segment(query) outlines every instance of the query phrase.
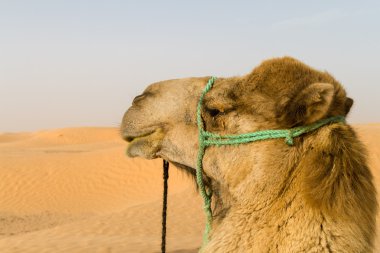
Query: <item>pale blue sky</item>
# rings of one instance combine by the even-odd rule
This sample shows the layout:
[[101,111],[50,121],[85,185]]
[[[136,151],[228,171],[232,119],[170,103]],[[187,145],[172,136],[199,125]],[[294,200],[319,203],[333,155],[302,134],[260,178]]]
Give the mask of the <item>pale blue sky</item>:
[[355,102],[349,121],[353,123],[380,122],[380,37],[380,1],[186,1],[178,1],[55,0],[35,1],[0,0],[0,132],[12,131],[24,131],[77,126],[117,126],[124,112],[129,106],[133,97],[140,93],[148,84],[156,81],[181,77],[214,75],[219,76],[243,75],[266,58],[287,55],[295,57],[318,69],[329,71],[342,83]]

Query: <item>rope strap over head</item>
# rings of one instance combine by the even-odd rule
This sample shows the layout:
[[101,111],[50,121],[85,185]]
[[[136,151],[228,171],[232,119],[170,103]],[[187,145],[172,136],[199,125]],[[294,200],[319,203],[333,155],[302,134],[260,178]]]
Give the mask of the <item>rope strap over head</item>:
[[340,122],[345,123],[345,116],[336,116],[320,120],[312,124],[304,126],[301,126],[289,129],[273,130],[264,130],[248,133],[232,135],[221,135],[209,132],[204,130],[204,125],[201,114],[203,101],[206,94],[212,87],[217,77],[211,77],[208,81],[200,97],[197,107],[197,120],[198,130],[199,146],[197,159],[196,178],[200,191],[201,196],[204,200],[204,209],[206,216],[206,226],[203,238],[203,245],[207,244],[209,237],[209,233],[211,230],[212,221],[211,198],[212,192],[207,193],[205,187],[203,179],[203,155],[204,157],[206,147],[214,145],[216,146],[227,145],[234,145],[258,141],[270,139],[283,138],[285,139],[285,143],[290,146],[294,145],[294,141],[293,139],[299,136],[313,131],[325,125],[332,123],[338,123]]

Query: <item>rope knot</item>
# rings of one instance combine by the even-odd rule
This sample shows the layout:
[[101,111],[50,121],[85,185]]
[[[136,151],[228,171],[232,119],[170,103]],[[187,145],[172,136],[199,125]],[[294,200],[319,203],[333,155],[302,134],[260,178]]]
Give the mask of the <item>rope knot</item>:
[[294,145],[293,134],[294,133],[290,130],[288,131],[287,132],[285,139],[286,144],[290,146]]

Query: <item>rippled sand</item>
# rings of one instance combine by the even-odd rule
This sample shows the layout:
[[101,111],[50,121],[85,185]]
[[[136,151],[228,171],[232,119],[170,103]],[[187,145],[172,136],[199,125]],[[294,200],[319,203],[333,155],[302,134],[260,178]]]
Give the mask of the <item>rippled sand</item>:
[[[125,156],[126,143],[121,141],[116,128],[69,128],[31,133],[0,134],[0,252],[40,253],[81,252],[91,253],[102,252],[160,252],[161,224],[162,173],[162,160],[147,161],[139,159],[130,159]],[[202,203],[191,180],[172,166],[170,170],[169,187],[168,231],[167,252],[196,252],[201,243],[204,223],[202,209]],[[376,185],[380,190],[380,124],[356,125],[357,131],[369,150],[371,167],[375,176]]]

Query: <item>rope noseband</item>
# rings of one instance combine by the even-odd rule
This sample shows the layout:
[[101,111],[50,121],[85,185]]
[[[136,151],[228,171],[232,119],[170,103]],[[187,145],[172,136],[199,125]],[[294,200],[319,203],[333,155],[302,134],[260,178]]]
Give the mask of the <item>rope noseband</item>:
[[221,135],[209,132],[204,130],[204,125],[201,113],[203,100],[206,94],[212,87],[217,77],[211,77],[208,81],[200,97],[197,108],[197,120],[199,139],[199,146],[197,159],[196,178],[200,191],[200,193],[204,201],[204,209],[206,217],[206,226],[203,238],[203,246],[206,245],[209,239],[209,233],[211,229],[212,221],[211,199],[212,195],[212,191],[207,192],[203,180],[203,159],[206,147],[214,145],[218,146],[225,145],[233,145],[278,138],[284,138],[286,144],[290,146],[293,145],[293,138],[297,137],[303,134],[308,133],[330,123],[345,122],[345,116],[336,116],[321,120],[309,125],[297,127],[289,129],[279,130],[265,130],[248,133],[233,135]]

